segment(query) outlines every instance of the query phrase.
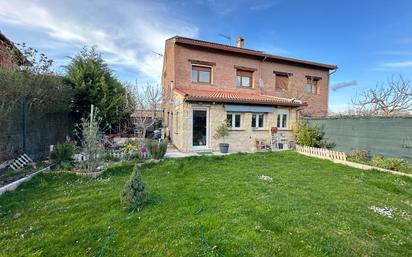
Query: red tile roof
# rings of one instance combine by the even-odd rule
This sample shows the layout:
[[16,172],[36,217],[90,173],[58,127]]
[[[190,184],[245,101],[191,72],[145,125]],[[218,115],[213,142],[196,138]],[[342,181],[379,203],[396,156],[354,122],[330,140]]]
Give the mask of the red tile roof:
[[279,61],[293,64],[297,64],[309,66],[316,67],[329,70],[336,70],[337,66],[336,65],[320,63],[316,62],[303,60],[281,56],[269,54],[261,51],[252,50],[252,49],[243,48],[232,46],[211,42],[195,39],[178,36],[176,36],[167,40],[174,40],[174,42],[182,44],[208,48],[211,49],[215,49],[225,51],[257,57],[262,58],[266,60]]
[[175,88],[176,92],[184,96],[184,101],[195,102],[209,102],[230,103],[249,104],[253,104],[275,106],[289,106],[294,107],[303,106],[307,104],[300,101],[292,99],[278,97],[260,94],[261,93],[247,93],[234,91],[220,90],[216,89],[210,90],[201,89],[179,88]]

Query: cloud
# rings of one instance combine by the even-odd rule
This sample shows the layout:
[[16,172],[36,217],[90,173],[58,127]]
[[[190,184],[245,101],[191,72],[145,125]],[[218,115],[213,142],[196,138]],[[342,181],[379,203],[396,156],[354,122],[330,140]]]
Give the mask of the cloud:
[[392,62],[388,62],[383,64],[384,67],[393,68],[407,68],[412,67],[412,60],[408,60],[406,61]]
[[211,11],[223,16],[231,14],[235,12],[241,11],[245,9],[251,11],[259,11],[267,9],[272,7],[280,2],[280,0],[257,0],[253,1],[247,0],[238,0],[234,3],[233,1],[221,0],[205,0],[207,1],[196,0],[197,4],[206,5]]
[[[160,82],[163,59],[151,51],[163,52],[164,40],[175,35],[181,35],[191,37],[198,37],[198,27],[183,21],[178,17],[173,16],[174,11],[160,3],[147,1],[110,1],[106,0],[98,1],[82,1],[78,0],[62,2],[61,1],[43,0],[37,1],[24,0],[20,1],[3,1],[0,10],[0,22],[35,31],[53,40],[68,44],[77,49],[84,45],[97,47],[108,63],[125,69],[136,71],[136,78],[139,74],[152,82]],[[52,47],[52,51],[60,51]],[[61,56],[68,55],[62,52]],[[46,44],[43,48],[48,49]]]
[[355,80],[350,81],[337,83],[334,86],[333,84],[332,90],[335,91],[345,88],[350,87],[357,86],[358,84],[359,83]]
[[259,11],[271,8],[272,7],[277,4],[277,1],[270,1],[268,2],[264,1],[266,2],[258,3],[249,7],[250,10],[255,11]]

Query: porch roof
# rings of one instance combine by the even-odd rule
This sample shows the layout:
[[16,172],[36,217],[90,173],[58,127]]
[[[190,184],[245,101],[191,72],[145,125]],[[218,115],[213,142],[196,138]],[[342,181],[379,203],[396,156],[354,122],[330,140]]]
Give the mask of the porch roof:
[[273,96],[261,94],[257,92],[249,93],[233,91],[212,89],[214,90],[199,89],[187,88],[176,88],[175,89],[177,93],[181,94],[184,98],[185,101],[192,102],[211,102],[228,103],[247,104],[251,104],[273,106],[284,106],[297,107],[307,105],[303,102],[295,99],[284,98]]

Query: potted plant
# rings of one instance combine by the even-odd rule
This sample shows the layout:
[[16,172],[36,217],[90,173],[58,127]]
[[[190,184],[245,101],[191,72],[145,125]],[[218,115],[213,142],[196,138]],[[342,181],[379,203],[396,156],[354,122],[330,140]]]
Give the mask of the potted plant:
[[219,143],[220,152],[223,153],[228,153],[229,148],[229,144],[227,143],[225,143],[225,137],[228,136],[229,132],[229,127],[226,120],[224,122],[217,127],[214,137],[215,140],[222,138],[223,142],[224,143]]

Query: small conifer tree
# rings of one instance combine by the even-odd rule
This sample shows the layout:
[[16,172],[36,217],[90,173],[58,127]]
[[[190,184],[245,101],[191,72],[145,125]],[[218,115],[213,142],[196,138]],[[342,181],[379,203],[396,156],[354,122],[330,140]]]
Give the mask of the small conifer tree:
[[137,165],[135,165],[133,172],[129,180],[126,184],[121,194],[121,202],[126,206],[131,209],[136,210],[140,210],[143,206],[144,204],[147,200],[148,195],[146,191],[145,190],[145,185],[143,181],[142,180],[141,173]]

